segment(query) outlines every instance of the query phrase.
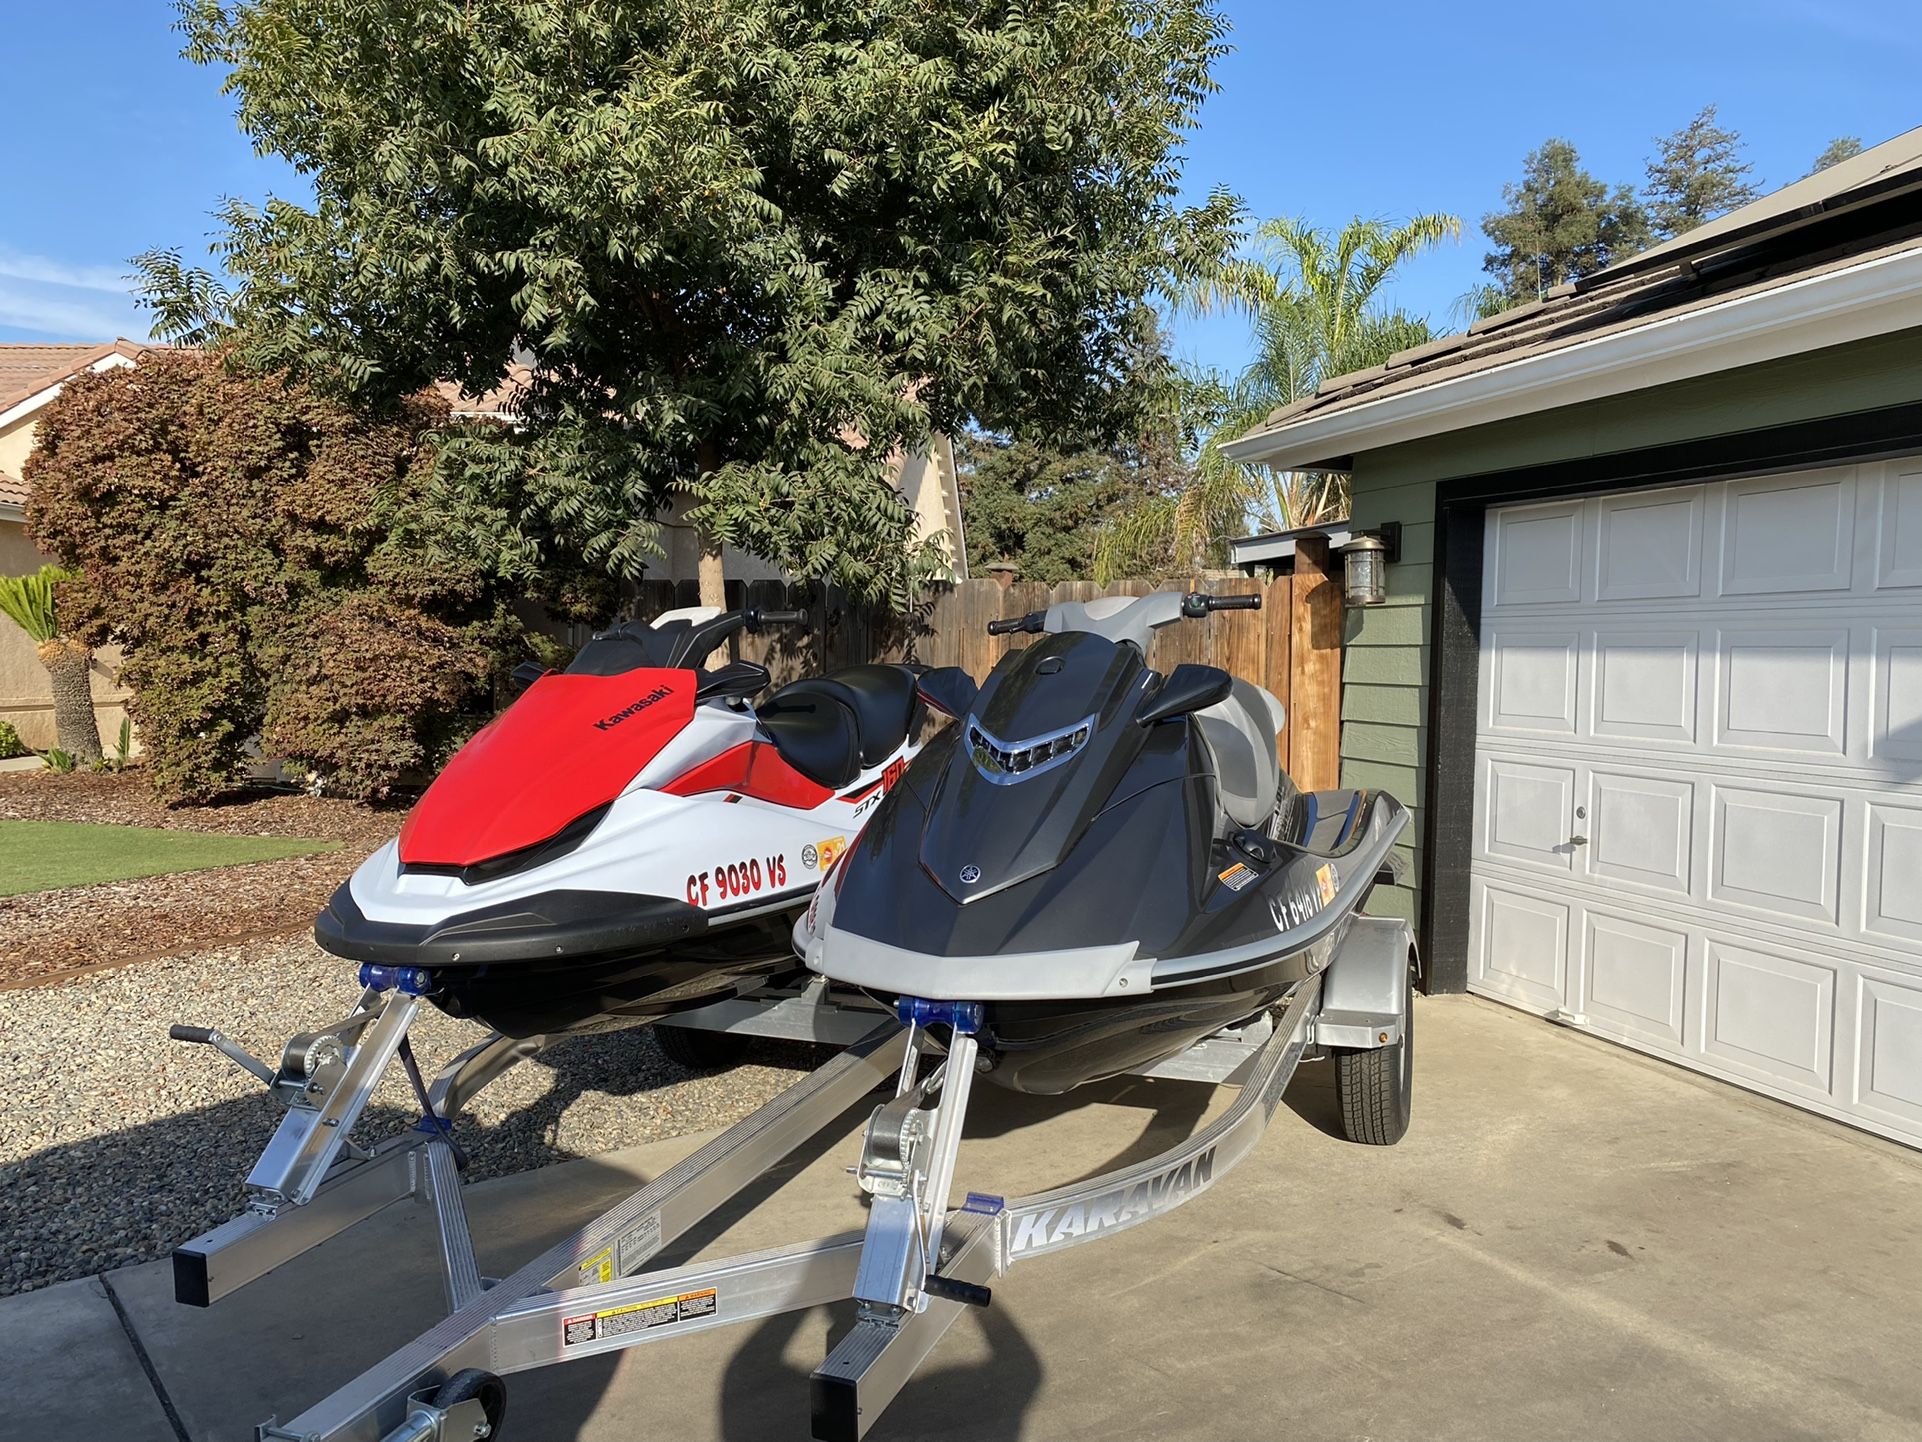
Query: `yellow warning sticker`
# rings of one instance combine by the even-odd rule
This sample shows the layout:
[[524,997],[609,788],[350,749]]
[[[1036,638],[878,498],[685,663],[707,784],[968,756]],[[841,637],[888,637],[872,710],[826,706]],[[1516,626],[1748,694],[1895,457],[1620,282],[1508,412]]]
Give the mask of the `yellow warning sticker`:
[[1333,864],[1325,864],[1317,869],[1315,875],[1320,898],[1323,904],[1331,903],[1336,895],[1337,879]]
[[614,1277],[613,1250],[608,1247],[581,1262],[577,1268],[580,1284],[585,1285],[610,1282]]
[[563,1345],[568,1346],[621,1337],[656,1328],[714,1316],[718,1308],[717,1289],[708,1289],[664,1297],[566,1319],[563,1323]]

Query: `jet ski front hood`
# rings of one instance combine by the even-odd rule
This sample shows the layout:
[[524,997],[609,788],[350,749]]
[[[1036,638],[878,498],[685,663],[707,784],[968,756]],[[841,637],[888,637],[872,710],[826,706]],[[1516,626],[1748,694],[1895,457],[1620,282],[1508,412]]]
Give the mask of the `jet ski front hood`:
[[943,766],[931,782],[919,853],[922,867],[943,891],[964,906],[1057,867],[1100,813],[1128,792],[1182,773],[1152,766],[1146,776],[1136,770],[1149,734],[1132,719],[1142,693],[1154,678],[1136,648],[1084,633],[1062,633],[1003,658],[983,686],[969,714],[959,720]]
[[539,679],[497,719],[474,736],[451,759],[408,816],[399,835],[398,857],[405,866],[465,867],[543,842],[586,814],[611,802],[692,717],[699,674],[687,669],[647,668],[612,675],[550,674]]

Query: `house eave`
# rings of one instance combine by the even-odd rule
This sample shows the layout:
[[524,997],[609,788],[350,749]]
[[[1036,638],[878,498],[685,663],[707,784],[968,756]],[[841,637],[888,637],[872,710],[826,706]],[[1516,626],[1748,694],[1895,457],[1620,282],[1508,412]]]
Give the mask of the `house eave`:
[[1922,245],[1711,306],[1652,319],[1648,323],[1479,371],[1345,406],[1239,438],[1222,448],[1231,459],[1283,469],[1328,469],[1330,457],[1342,457],[1614,395],[1622,394],[1922,326],[1922,251]]

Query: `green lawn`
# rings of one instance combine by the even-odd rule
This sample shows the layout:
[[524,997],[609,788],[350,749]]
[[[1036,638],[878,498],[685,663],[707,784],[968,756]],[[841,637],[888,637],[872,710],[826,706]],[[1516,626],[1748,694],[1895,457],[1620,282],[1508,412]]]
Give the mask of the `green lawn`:
[[0,820],[0,897],[303,855],[337,849],[340,843],[285,837],[257,837],[84,823]]

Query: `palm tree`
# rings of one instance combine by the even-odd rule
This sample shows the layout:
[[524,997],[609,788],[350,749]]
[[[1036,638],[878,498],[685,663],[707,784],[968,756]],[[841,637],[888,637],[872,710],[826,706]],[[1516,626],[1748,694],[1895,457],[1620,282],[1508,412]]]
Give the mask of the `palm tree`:
[[38,656],[50,675],[59,748],[83,764],[93,764],[103,758],[91,693],[90,676],[91,651],[83,642],[60,631],[55,613],[54,590],[58,582],[73,578],[70,573],[48,564],[35,575],[0,578],[0,612],[21,627],[35,644]]
[[1292,529],[1342,515],[1347,505],[1345,482],[1337,476],[1244,466],[1222,455],[1221,445],[1255,428],[1275,408],[1308,397],[1327,379],[1381,363],[1396,352],[1430,339],[1427,321],[1402,311],[1377,307],[1377,293],[1405,261],[1461,232],[1457,216],[1431,212],[1398,224],[1358,217],[1334,232],[1289,218],[1268,221],[1256,230],[1256,255],[1232,259],[1178,301],[1199,313],[1241,310],[1252,318],[1257,353],[1249,366],[1235,379],[1198,378],[1198,384],[1213,387],[1218,419],[1195,457],[1193,481],[1176,496],[1139,507],[1115,525],[1097,557],[1098,571],[1106,570],[1109,557],[1140,554],[1149,537],[1172,539],[1174,569],[1204,565],[1228,538],[1243,531]]

